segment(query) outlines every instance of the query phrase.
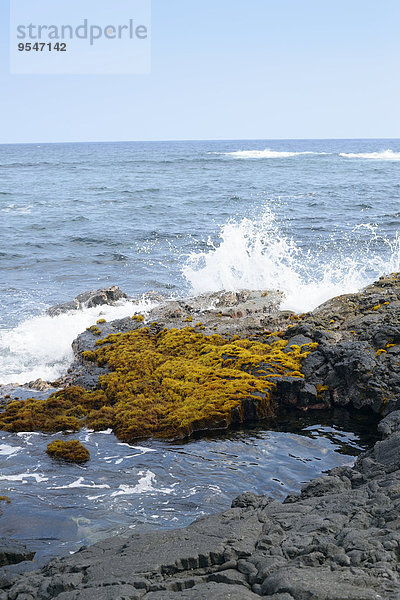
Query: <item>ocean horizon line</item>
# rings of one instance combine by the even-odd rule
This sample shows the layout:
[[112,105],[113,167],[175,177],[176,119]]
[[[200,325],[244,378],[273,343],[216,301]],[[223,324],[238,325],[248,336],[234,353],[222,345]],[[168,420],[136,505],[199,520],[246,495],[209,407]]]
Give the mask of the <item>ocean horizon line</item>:
[[332,137],[298,138],[293,138],[203,138],[193,139],[189,138],[179,139],[175,139],[117,140],[110,140],[76,141],[72,140],[64,141],[51,141],[15,142],[0,142],[0,146],[24,146],[47,145],[89,144],[124,144],[147,143],[182,143],[186,142],[190,143],[197,142],[264,142],[286,142],[326,141],[400,141],[400,137]]

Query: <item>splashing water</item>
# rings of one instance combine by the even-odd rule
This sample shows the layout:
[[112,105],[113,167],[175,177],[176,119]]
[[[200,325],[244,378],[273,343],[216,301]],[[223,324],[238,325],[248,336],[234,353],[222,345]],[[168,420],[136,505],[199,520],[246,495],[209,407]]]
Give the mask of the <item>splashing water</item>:
[[393,240],[377,235],[376,226],[365,224],[354,227],[352,237],[368,236],[357,251],[357,255],[351,254],[354,240],[348,239],[348,254],[344,243],[336,244],[331,240],[336,252],[327,257],[327,247],[302,250],[293,239],[283,235],[271,211],[266,209],[260,219],[245,218],[237,222],[231,221],[221,227],[219,246],[208,240],[208,251],[191,253],[183,270],[184,275],[191,286],[193,295],[221,290],[251,289],[256,290],[279,289],[286,294],[281,309],[290,309],[299,313],[312,310],[330,298],[338,295],[357,291],[381,275],[400,270],[400,238],[397,232]]
[[[354,292],[373,281],[382,274],[400,270],[400,237],[398,233],[391,239],[379,235],[376,226],[368,223],[355,226],[348,241],[330,239],[331,247],[316,243],[313,249],[300,247],[292,238],[283,234],[282,229],[271,211],[266,208],[259,219],[244,218],[237,221],[232,220],[223,225],[220,231],[220,244],[208,240],[208,250],[190,254],[182,273],[191,286],[191,293],[195,295],[212,291],[247,289],[258,290],[279,289],[286,295],[281,308],[293,310],[299,313],[311,310],[330,298],[341,294]],[[156,305],[144,299],[137,302],[132,301],[122,302],[115,306],[103,306],[69,312],[53,317],[42,315],[25,320],[15,328],[0,332],[0,384],[28,382],[40,378],[50,381],[56,379],[64,373],[73,359],[71,343],[77,336],[100,317],[110,320],[124,317],[135,312],[147,312]],[[357,253],[351,252],[356,247]]]
[[66,312],[56,316],[42,315],[25,320],[13,329],[0,332],[0,384],[15,383],[21,384],[41,378],[50,382],[62,375],[73,360],[72,341],[89,326],[95,323],[99,317],[111,320],[125,317],[136,312],[145,313],[157,304],[144,299],[139,301],[124,301],[112,306],[107,305]]

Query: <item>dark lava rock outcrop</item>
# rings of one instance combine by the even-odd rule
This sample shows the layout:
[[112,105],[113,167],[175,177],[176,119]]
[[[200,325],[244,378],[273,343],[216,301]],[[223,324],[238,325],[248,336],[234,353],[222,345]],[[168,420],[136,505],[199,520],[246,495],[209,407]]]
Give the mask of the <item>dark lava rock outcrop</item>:
[[96,325],[83,333],[73,342],[75,361],[65,376],[56,382],[58,386],[77,385],[94,390],[98,385],[98,377],[109,372],[107,366],[82,360],[82,352],[94,349],[97,340],[113,333],[125,332],[148,326],[155,334],[165,328],[181,328],[190,326],[207,335],[215,333],[228,337],[235,335],[267,343],[282,338],[288,340],[287,348],[314,343],[319,345],[304,361],[302,367],[303,379],[284,377],[277,380],[277,389],[274,396],[278,405],[299,407],[304,410],[340,406],[351,406],[357,409],[365,408],[384,415],[400,407],[399,389],[400,383],[400,274],[393,274],[382,278],[360,292],[331,299],[310,313],[299,316],[290,311],[280,311],[279,306],[283,295],[279,292],[221,292],[187,300],[165,302],[145,315],[145,321],[134,320],[130,317]]
[[400,274],[382,277],[376,282],[358,293],[341,296],[330,300],[300,319],[286,331],[285,336],[299,336],[319,343],[317,350],[305,359],[302,369],[308,388],[309,396],[303,403],[310,406],[313,402],[322,406],[352,406],[357,409],[362,408],[369,408],[377,413],[386,414],[400,407]]
[[36,553],[29,551],[23,543],[5,538],[0,538],[0,567],[17,564],[26,561],[31,561]]

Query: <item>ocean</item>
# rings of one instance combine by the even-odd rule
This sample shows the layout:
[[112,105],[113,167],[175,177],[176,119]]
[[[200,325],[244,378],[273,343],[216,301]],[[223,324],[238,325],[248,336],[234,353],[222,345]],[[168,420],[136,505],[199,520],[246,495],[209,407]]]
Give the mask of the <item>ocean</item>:
[[117,285],[140,302],[140,295],[151,290],[170,296],[179,296],[223,289],[282,289],[287,296],[283,306],[303,313],[335,295],[357,290],[382,274],[400,269],[400,140],[328,140],[264,141],[239,141],[0,145],[0,383],[29,381],[37,378],[54,379],[63,372],[71,358],[70,341],[95,319],[91,313],[53,319],[43,316],[46,307],[68,300],[85,290]]
[[[383,274],[400,270],[400,140],[264,140],[0,145],[0,384],[23,383],[40,378],[51,381],[64,373],[72,358],[71,341],[98,318],[100,309],[108,320],[148,308],[149,302],[141,296],[151,290],[169,297],[180,297],[224,289],[281,289],[286,295],[281,307],[305,313],[333,296],[358,290]],[[332,446],[328,445],[325,425],[307,423],[291,437],[277,440],[268,432],[201,441],[177,448],[162,442],[148,442],[135,452],[119,447],[114,437],[80,432],[96,450],[91,466],[52,470],[50,459],[36,453],[52,436],[1,434],[0,456],[4,457],[0,492],[11,496],[7,523],[0,518],[0,534],[37,540],[43,532],[39,554],[53,553],[64,539],[66,552],[87,540],[94,540],[137,517],[139,525],[154,526],[164,519],[160,506],[173,515],[165,526],[184,524],[196,516],[226,506],[235,491],[268,491],[280,497],[322,471],[321,456],[333,456],[330,466],[354,460],[341,451],[343,435],[349,446],[363,448],[362,435],[347,424],[328,431]],[[88,309],[51,318],[45,312],[47,307],[71,299],[83,291],[117,284],[134,299],[114,307]],[[21,528],[21,514],[29,515],[31,531]],[[77,523],[77,534],[65,535],[67,524]],[[152,466],[153,452],[158,452],[157,467]],[[270,457],[266,476],[265,456]],[[273,454],[274,443],[281,452]],[[230,466],[226,475],[226,456]]]

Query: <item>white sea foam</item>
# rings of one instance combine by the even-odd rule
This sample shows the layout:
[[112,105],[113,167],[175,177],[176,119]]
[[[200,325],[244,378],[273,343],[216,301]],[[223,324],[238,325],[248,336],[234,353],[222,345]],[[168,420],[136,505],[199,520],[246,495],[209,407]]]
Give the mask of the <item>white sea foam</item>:
[[21,451],[23,449],[22,447],[18,447],[12,446],[8,444],[0,444],[0,456],[5,456],[9,457],[14,455]]
[[122,446],[126,446],[133,449],[138,450],[142,453],[144,454],[150,452],[157,452],[157,450],[152,448],[137,446],[130,444],[122,442],[118,442],[118,445]]
[[9,212],[23,214],[30,214],[31,211],[33,207],[32,205],[18,206],[14,204],[10,204],[1,209],[1,212]]
[[324,263],[324,256],[319,257],[317,249],[305,252],[291,239],[282,234],[279,226],[270,210],[265,210],[261,217],[255,219],[245,218],[239,221],[230,221],[221,228],[219,243],[208,242],[209,250],[191,253],[183,270],[183,274],[191,285],[193,295],[221,290],[228,290],[232,291],[242,289],[261,290],[278,289],[284,292],[285,298],[282,309],[290,309],[300,313],[313,309],[331,297],[356,291],[371,282],[379,275],[400,270],[400,236],[391,240],[378,237],[375,226],[363,225],[371,241],[378,241],[381,248],[379,254],[371,249],[368,244],[363,244],[360,254],[351,257],[340,252]]
[[111,487],[107,484],[96,484],[92,482],[88,483],[84,481],[84,477],[79,477],[78,479],[71,483],[63,486],[57,486],[47,488],[50,489],[57,490],[62,489],[85,488],[110,489],[109,488]]
[[35,473],[21,473],[23,474],[11,475],[0,475],[0,480],[3,481],[11,481],[18,482],[27,483],[27,479],[31,478],[35,480],[37,484],[38,483],[44,482],[48,480],[48,478],[39,474]]
[[63,374],[71,362],[73,357],[71,346],[72,341],[88,326],[94,324],[99,317],[111,320],[125,317],[138,312],[144,313],[155,305],[144,299],[140,301],[123,301],[114,306],[105,305],[68,312],[52,317],[48,315],[42,315],[26,320],[13,329],[0,332],[0,384],[17,383],[22,384],[40,378],[51,381]]
[[310,151],[297,152],[291,151],[277,151],[269,149],[265,149],[263,150],[242,150],[230,152],[222,153],[214,153],[217,154],[221,154],[225,156],[230,156],[234,158],[242,159],[273,158],[288,158],[301,155],[306,155],[325,154],[327,153],[318,153]]
[[123,495],[128,495],[139,494],[147,492],[160,492],[166,494],[172,493],[173,489],[171,488],[158,488],[154,487],[155,482],[156,478],[154,473],[148,469],[146,472],[140,470],[138,474],[140,476],[137,484],[132,487],[128,485],[121,484],[118,489],[111,494],[111,497],[115,497]]
[[395,152],[390,149],[377,152],[353,153],[341,153],[338,155],[344,158],[357,159],[368,159],[379,160],[400,161],[400,152]]

